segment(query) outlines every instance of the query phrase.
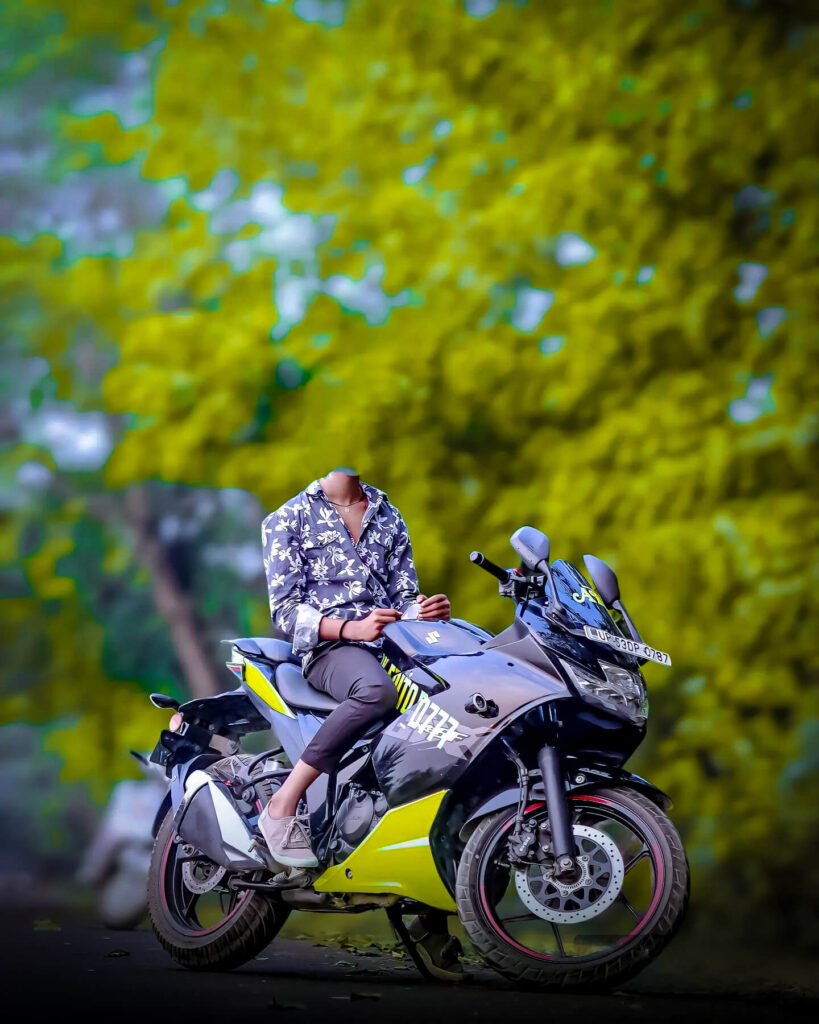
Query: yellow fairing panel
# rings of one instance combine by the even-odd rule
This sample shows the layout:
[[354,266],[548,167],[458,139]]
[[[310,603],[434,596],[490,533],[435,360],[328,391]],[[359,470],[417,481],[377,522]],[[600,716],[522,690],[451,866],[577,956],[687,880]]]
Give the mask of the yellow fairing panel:
[[274,710],[288,717],[295,718],[294,714],[285,703],[270,679],[265,676],[262,671],[250,662],[245,662],[244,680],[248,687],[256,694],[269,706]]
[[373,831],[341,864],[331,867],[318,878],[314,885],[315,890],[322,892],[392,893],[417,900],[430,906],[455,912],[456,906],[435,865],[429,843],[429,832],[447,790],[443,790],[406,805],[388,811]]

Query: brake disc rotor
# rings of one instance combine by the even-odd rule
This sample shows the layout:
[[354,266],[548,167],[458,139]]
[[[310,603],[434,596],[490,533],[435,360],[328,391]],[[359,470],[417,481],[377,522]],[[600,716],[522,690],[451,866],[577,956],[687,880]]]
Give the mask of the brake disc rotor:
[[182,866],[182,877],[184,884],[189,891],[199,894],[211,891],[221,880],[227,871],[224,867],[203,859],[194,861],[185,861]]
[[596,917],[616,900],[621,890],[624,878],[624,862],[617,845],[606,833],[588,826],[575,824],[573,830],[578,854],[577,861],[582,873],[578,881],[566,884],[552,877],[552,868],[537,863],[516,869],[515,884],[519,898],[530,911],[541,919],[558,924],[578,923]]

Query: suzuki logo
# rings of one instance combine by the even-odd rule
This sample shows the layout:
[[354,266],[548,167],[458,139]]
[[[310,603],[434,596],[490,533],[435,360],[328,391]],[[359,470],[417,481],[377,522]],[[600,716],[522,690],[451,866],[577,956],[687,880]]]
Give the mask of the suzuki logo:
[[434,644],[438,642],[440,638],[440,634],[437,630],[433,630],[426,634],[425,639],[428,644]]

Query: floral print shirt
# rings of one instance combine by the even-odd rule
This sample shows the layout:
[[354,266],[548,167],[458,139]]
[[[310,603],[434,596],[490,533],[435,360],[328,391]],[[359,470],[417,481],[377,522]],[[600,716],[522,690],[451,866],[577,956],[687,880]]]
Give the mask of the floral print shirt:
[[[275,628],[291,641],[294,653],[302,657],[303,671],[323,651],[338,641],[319,639],[319,623],[323,616],[356,619],[365,618],[375,607],[393,607],[405,613],[420,593],[408,530],[400,512],[390,503],[386,493],[362,481],[361,486],[368,500],[358,539],[355,543],[340,515],[326,497],[318,479],[265,518],[261,530],[271,617]],[[378,649],[382,642],[380,637],[364,646]]]

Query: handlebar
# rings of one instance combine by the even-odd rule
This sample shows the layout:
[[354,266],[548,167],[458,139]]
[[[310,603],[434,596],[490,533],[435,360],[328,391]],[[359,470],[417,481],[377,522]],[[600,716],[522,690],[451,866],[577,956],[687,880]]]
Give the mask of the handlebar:
[[502,583],[506,583],[510,580],[510,575],[509,571],[499,566],[488,559],[479,551],[473,551],[469,557],[471,562],[480,567],[495,577]]

